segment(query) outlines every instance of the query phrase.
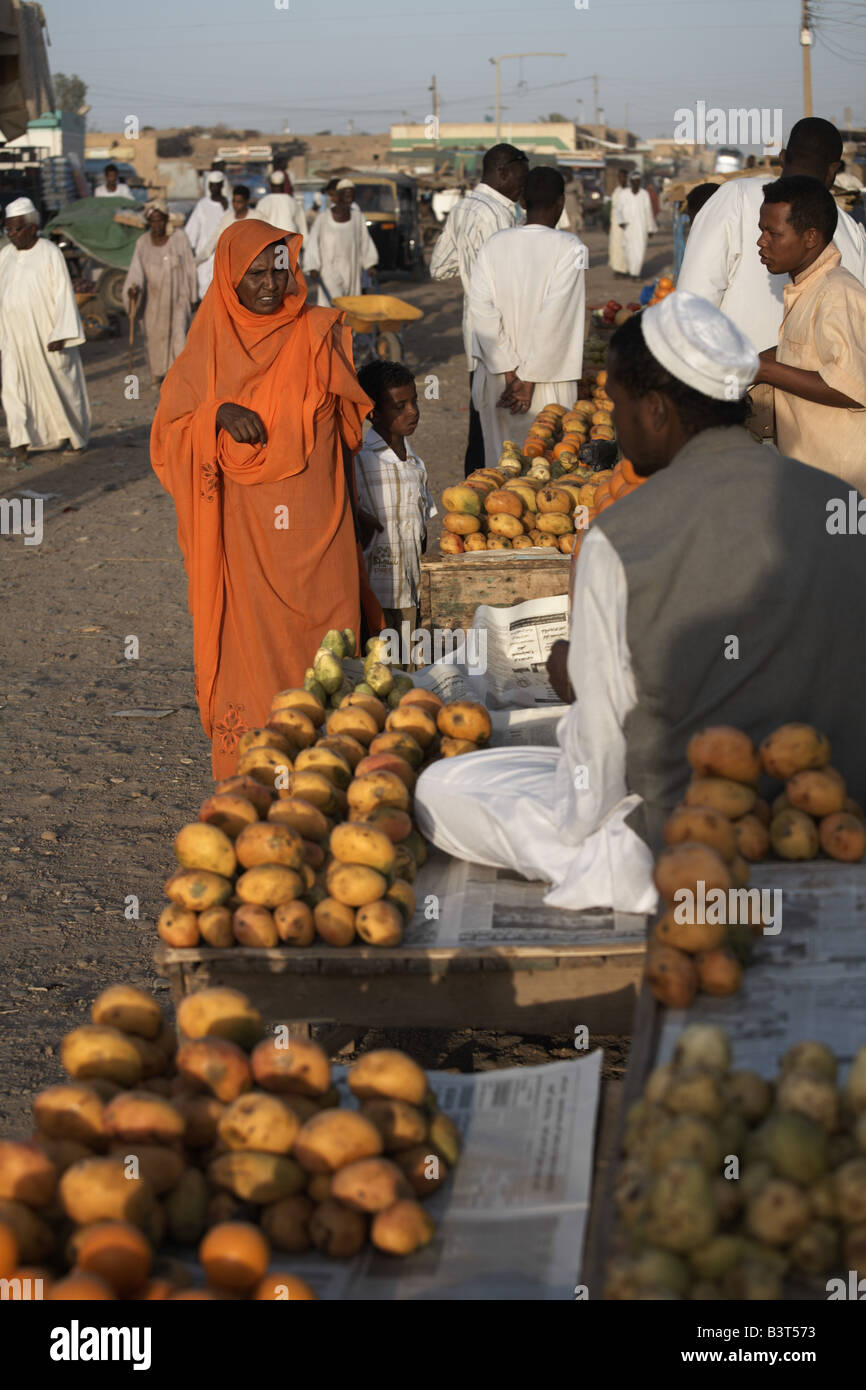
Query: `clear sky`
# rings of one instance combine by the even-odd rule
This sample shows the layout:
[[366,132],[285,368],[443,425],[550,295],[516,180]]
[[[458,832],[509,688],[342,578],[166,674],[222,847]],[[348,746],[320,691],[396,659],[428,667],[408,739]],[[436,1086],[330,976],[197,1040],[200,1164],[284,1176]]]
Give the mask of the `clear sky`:
[[[567,56],[512,59],[502,63],[503,121],[528,121],[553,112],[593,120],[593,74],[597,74],[600,106],[609,125],[627,124],[643,136],[672,134],[675,111],[703,99],[709,106],[781,108],[785,132],[803,113],[798,0],[490,0],[246,0],[42,0],[51,39],[51,70],[77,74],[88,84],[89,128],[117,130],[131,113],[144,125],[215,124],[303,134],[329,130],[384,131],[393,121],[422,120],[432,109],[428,86],[436,74],[443,121],[482,120],[493,113],[494,71],[488,59],[501,54],[546,50]],[[861,0],[811,0],[818,30],[812,52],[813,112],[842,123],[847,105],[856,124],[866,125],[866,4]]]

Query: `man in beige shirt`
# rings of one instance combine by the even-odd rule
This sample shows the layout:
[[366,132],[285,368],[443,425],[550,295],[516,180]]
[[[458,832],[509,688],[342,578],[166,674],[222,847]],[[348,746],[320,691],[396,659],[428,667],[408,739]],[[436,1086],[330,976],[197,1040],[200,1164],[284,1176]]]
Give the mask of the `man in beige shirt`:
[[785,313],[777,346],[760,353],[761,364],[756,381],[774,386],[778,449],[784,454],[834,474],[866,494],[866,289],[840,265],[841,255],[833,244],[838,209],[828,190],[816,180],[803,176],[789,176],[765,186],[758,244],[761,259],[771,274],[789,273],[790,281],[784,288]]

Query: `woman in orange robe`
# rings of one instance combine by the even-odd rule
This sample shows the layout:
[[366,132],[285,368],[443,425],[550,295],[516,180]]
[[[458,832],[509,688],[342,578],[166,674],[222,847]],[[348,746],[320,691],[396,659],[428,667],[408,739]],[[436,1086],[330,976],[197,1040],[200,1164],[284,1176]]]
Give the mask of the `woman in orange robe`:
[[351,335],[338,311],[306,306],[306,282],[297,267],[302,238],[247,218],[226,230],[217,246],[213,283],[193,322],[185,348],[166,376],[151,436],[151,459],[159,480],[175,501],[194,629],[195,690],[204,729],[212,741],[214,775],[218,780],[234,773],[239,735],[265,723],[274,693],[300,684],[324,633],[331,628],[361,630],[362,609],[370,631],[379,632],[384,618],[370,589],[355,527],[353,454],[360,445],[362,421],[372,404],[359,386],[352,364]]

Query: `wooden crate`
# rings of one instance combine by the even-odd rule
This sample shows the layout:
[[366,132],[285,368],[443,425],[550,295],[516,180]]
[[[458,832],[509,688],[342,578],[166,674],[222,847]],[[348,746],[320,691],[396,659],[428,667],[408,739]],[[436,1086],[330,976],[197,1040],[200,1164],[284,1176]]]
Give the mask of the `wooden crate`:
[[645,956],[642,944],[611,942],[607,945],[579,944],[547,948],[531,942],[518,946],[472,949],[453,947],[375,949],[366,947],[254,948],[171,948],[160,943],[154,954],[155,970],[169,980],[175,1004],[189,993],[216,986],[232,987],[246,993],[268,1022],[348,1024],[372,1028],[486,1029],[535,1035],[572,1035],[577,1024],[586,1026],[591,1033],[628,1033]]
[[505,552],[503,551],[424,556],[421,561],[420,619],[422,627],[470,629],[476,608],[482,604],[501,607],[508,607],[530,599],[549,597],[568,593],[571,557],[551,550]]
[[[170,948],[161,943],[155,953],[156,969],[170,980],[174,1000],[202,988],[225,984],[246,992],[268,1021],[302,1024],[325,1022],[373,1027],[483,1028],[528,1034],[569,1034],[581,1023],[593,1033],[628,1033],[645,955],[645,917],[599,911],[567,912],[544,905],[545,887],[506,871],[463,863],[435,851],[414,884],[419,907],[398,948],[377,949],[361,944],[336,949],[320,941],[308,948]],[[440,912],[435,922],[426,921],[423,905],[435,894]]]

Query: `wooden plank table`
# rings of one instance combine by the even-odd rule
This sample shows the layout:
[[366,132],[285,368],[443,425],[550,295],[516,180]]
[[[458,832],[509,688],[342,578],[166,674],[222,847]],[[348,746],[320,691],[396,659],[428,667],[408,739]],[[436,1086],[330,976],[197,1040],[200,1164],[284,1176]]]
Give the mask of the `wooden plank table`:
[[[175,1003],[188,993],[215,985],[236,987],[248,995],[267,1020],[298,1024],[328,1022],[386,1028],[408,1027],[452,1029],[481,1028],[526,1034],[572,1035],[576,1026],[585,1025],[591,1033],[628,1033],[643,965],[645,918],[606,912],[570,913],[543,906],[544,885],[526,882],[506,872],[465,864],[435,853],[414,884],[420,906],[399,948],[378,949],[363,945],[335,948],[321,942],[308,948],[172,948],[160,943],[154,957],[157,972],[168,978]],[[435,895],[439,917],[434,923],[425,921],[424,906]]]
[[[717,1024],[727,1031],[732,1047],[732,1069],[750,1068],[771,1079],[785,1050],[806,1037],[824,1042],[835,1050],[842,1070],[866,1039],[866,863],[848,865],[823,859],[802,863],[769,863],[753,866],[749,886],[781,890],[782,931],[759,941],[739,993],[722,999],[700,994],[688,1011],[667,1010],[658,1004],[648,989],[642,987],[635,1012],[632,1042],[625,1078],[614,1107],[601,1106],[596,1142],[596,1172],[582,1276],[592,1298],[602,1298],[605,1263],[617,1237],[614,1189],[622,1152],[622,1141],[628,1107],[641,1096],[650,1071],[671,1057],[679,1034],[692,1022]],[[815,1296],[797,1287],[788,1295],[794,1299]]]
[[503,551],[468,553],[456,556],[435,554],[421,558],[420,625],[431,629],[470,629],[476,608],[481,604],[505,608],[529,600],[568,593],[571,557],[550,548],[532,551]]

